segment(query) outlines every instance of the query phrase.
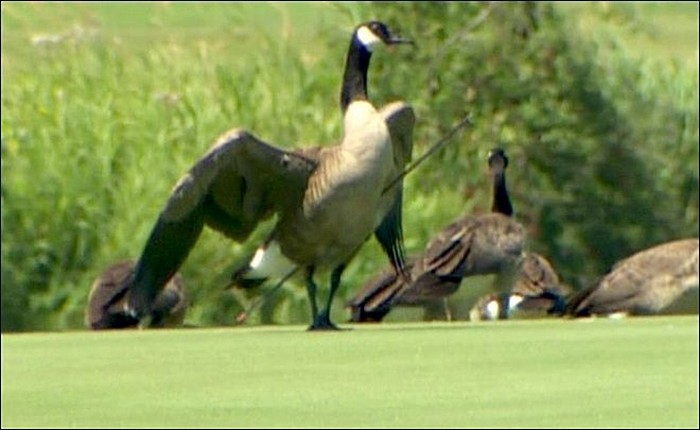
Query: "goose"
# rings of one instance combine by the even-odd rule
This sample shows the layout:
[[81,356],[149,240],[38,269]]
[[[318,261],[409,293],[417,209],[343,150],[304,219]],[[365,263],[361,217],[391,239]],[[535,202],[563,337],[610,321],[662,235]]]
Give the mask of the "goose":
[[[135,264],[133,260],[125,260],[110,265],[96,278],[91,287],[85,312],[85,323],[88,328],[94,330],[128,328],[137,326],[137,322],[124,312],[124,305],[129,296],[129,291],[120,288],[133,274]],[[153,316],[152,327],[177,327],[182,325],[189,302],[181,275],[177,272],[167,283],[154,300],[152,311]]]
[[[313,321],[308,330],[337,330],[330,317],[330,308],[344,269],[366,240],[374,234],[398,272],[404,271],[401,213],[402,201],[402,184],[400,180],[386,192],[381,192],[397,178],[411,157],[413,127],[415,116],[411,106],[401,101],[390,103],[378,111],[367,99],[367,73],[373,49],[380,45],[412,43],[391,33],[386,25],[375,20],[356,26],[348,49],[340,97],[345,132],[340,143],[332,146],[284,150],[262,140],[245,129],[235,129],[223,134],[212,147],[177,183],[154,226],[137,263],[133,279],[125,288],[131,289],[126,311],[136,319],[147,321],[158,293],[183,263],[205,225],[238,242],[244,242],[261,221],[276,215],[276,223],[268,239],[268,249],[258,261],[260,270],[285,276],[290,272],[303,268]],[[325,306],[320,311],[316,299],[317,288],[314,277],[318,269],[330,269],[330,289]]]
[[[345,126],[347,131],[349,121],[354,121],[353,115],[362,115],[362,113],[348,112],[348,107],[354,102],[358,102],[358,106],[372,110],[373,106],[364,105],[369,103],[367,89],[367,73],[373,49],[381,42],[391,45],[405,43],[414,44],[411,40],[399,38],[391,34],[386,24],[376,21],[371,21],[355,27],[347,54],[346,62],[340,96],[340,104],[341,112],[344,116]],[[252,257],[248,259],[241,266],[234,270],[229,287],[250,288],[257,287],[275,275],[282,276],[296,266],[278,257],[279,250],[276,246],[273,233],[256,250]],[[414,118],[413,112],[407,112],[411,108],[406,105],[390,105],[384,107],[380,113],[388,123],[393,122],[394,130],[389,130],[391,134],[397,135],[396,139],[401,139],[400,134],[406,135],[412,133]],[[398,148],[402,153],[397,154],[399,159],[409,160],[411,148]],[[406,112],[399,112],[406,108]]]
[[538,253],[526,251],[524,257],[521,271],[511,291],[499,294],[490,293],[480,298],[470,311],[470,321],[504,319],[515,317],[534,317],[544,315],[560,315],[566,304],[566,298],[572,289],[562,283],[557,273],[550,262],[543,256]]
[[351,314],[350,322],[379,321],[396,305],[413,306],[426,306],[443,299],[457,291],[464,277],[489,274],[498,274],[496,289],[504,291],[509,290],[522,262],[525,233],[523,226],[512,218],[513,210],[508,194],[505,175],[508,159],[503,149],[496,148],[488,153],[488,164],[493,183],[492,212],[478,216],[466,215],[447,226],[430,242],[423,253],[416,257],[409,258],[406,264],[412,282],[408,283],[393,271],[384,270],[369,281],[347,304]]
[[[616,263],[608,274],[594,285],[575,294],[568,302],[565,314],[576,317],[584,317],[598,315],[648,315],[662,312],[679,301],[687,294],[697,292],[699,280],[698,238],[686,238],[659,244],[636,253]],[[694,309],[697,313],[698,304],[696,296],[694,296]]]

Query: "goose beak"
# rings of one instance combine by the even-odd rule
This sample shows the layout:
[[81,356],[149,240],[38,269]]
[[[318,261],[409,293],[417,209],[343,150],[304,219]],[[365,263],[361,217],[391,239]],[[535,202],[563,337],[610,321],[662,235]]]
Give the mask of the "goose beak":
[[399,37],[395,37],[393,36],[386,41],[387,45],[405,44],[409,44],[413,46],[415,46],[416,45],[414,41],[410,39]]

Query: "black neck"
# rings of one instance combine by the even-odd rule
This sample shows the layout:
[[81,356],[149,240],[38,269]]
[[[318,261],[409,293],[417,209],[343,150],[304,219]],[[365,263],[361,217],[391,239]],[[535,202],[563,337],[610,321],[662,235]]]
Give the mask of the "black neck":
[[506,186],[505,172],[504,172],[494,174],[492,212],[498,212],[508,216],[513,216],[513,210]]
[[367,89],[367,73],[372,53],[353,36],[350,45],[347,56],[340,100],[342,113],[345,113],[348,107],[353,101],[362,100],[368,100]]

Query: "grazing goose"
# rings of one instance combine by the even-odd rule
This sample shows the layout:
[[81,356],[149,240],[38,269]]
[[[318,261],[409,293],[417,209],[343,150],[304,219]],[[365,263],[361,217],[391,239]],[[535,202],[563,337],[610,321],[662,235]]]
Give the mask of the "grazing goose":
[[[367,100],[367,73],[373,48],[381,44],[411,43],[392,35],[384,24],[374,21],[359,25],[353,33],[347,55],[341,93],[341,108],[344,114],[344,135],[340,143],[334,146],[294,150],[283,150],[264,142],[245,130],[237,129],[224,134],[176,185],[153,229],[137,264],[133,281],[126,286],[131,291],[127,310],[137,319],[146,318],[152,313],[154,300],[162,288],[183,263],[205,225],[236,241],[244,241],[262,220],[277,215],[277,222],[268,240],[268,247],[257,263],[259,269],[281,277],[298,268],[304,269],[312,316],[311,330],[336,328],[330,320],[330,308],[344,268],[373,232],[396,269],[401,272],[404,266],[401,218],[402,182],[382,192],[402,171],[411,156],[414,110],[403,102],[395,102],[378,111]],[[331,269],[329,295],[325,306],[320,312],[316,300],[315,271],[320,268]]]
[[[639,252],[615,264],[610,272],[601,279],[597,284],[574,295],[567,305],[566,314],[578,317],[618,314],[647,315],[661,312],[686,294],[698,289],[699,277],[699,261],[698,256],[699,242],[698,238],[689,238],[663,243]],[[695,299],[695,308],[697,310],[697,299]]]
[[497,289],[503,291],[509,290],[521,264],[525,234],[523,227],[512,218],[513,211],[507,191],[505,175],[508,159],[502,149],[493,149],[488,156],[488,163],[493,182],[492,212],[478,216],[467,215],[444,228],[429,244],[422,254],[407,261],[407,267],[413,280],[409,285],[393,271],[385,270],[369,281],[347,304],[351,311],[351,322],[380,321],[394,305],[415,306],[425,306],[443,299],[458,290],[463,277],[498,273]]
[[561,283],[558,275],[549,261],[541,255],[533,252],[526,252],[520,274],[511,291],[500,294],[488,294],[479,299],[470,312],[470,320],[485,320],[504,319],[514,317],[532,317],[544,314],[551,315],[561,314],[565,308],[567,295],[571,290]]
[[[104,270],[92,284],[85,313],[85,321],[87,328],[95,330],[127,328],[136,326],[138,322],[123,311],[130,292],[121,288],[134,273],[134,261],[128,260],[115,263]],[[188,305],[183,281],[180,274],[176,273],[159,293],[155,299],[152,308],[153,317],[151,323],[153,327],[176,327],[182,325]]]

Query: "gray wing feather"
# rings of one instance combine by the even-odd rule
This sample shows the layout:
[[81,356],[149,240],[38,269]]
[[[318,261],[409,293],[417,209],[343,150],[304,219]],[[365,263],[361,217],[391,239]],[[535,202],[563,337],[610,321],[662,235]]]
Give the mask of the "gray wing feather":
[[310,174],[317,165],[314,161],[295,152],[282,150],[260,140],[244,130],[235,129],[223,134],[205,155],[176,184],[162,214],[163,219],[167,221],[178,221],[189,215],[202,201],[206,195],[213,194],[214,201],[234,219],[240,218],[251,219],[263,216],[271,210],[277,209],[286,199],[275,199],[274,196],[302,195]]
[[140,317],[152,311],[153,302],[163,287],[177,271],[198,239],[202,229],[206,225],[237,241],[245,240],[260,222],[276,212],[283,212],[301,202],[310,174],[316,167],[316,162],[298,153],[279,149],[260,140],[244,130],[236,129],[224,134],[176,185],[150,234],[136,267],[128,305]]
[[398,101],[386,105],[381,108],[379,112],[383,117],[391,135],[395,166],[398,170],[397,175],[401,173],[406,165],[412,158],[413,136],[413,130],[415,122],[415,114],[413,108],[405,102]]

